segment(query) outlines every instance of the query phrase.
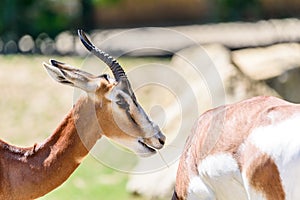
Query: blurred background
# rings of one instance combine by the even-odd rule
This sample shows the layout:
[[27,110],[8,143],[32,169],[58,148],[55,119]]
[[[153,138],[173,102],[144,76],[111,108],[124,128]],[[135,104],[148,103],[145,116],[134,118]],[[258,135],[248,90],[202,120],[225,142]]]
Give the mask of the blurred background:
[[[274,95],[293,102],[300,102],[299,86],[300,82],[300,1],[294,0],[121,0],[1,0],[0,5],[0,135],[2,139],[16,145],[27,146],[43,141],[55,128],[72,107],[74,91],[68,87],[54,83],[42,67],[41,63],[53,58],[77,67],[88,66],[101,66],[100,61],[91,58],[86,59],[88,53],[79,42],[76,31],[79,28],[85,30],[97,46],[117,57],[122,66],[128,71],[144,66],[166,66],[182,75],[187,84],[194,92],[193,97],[186,93],[186,88],[178,86],[178,91],[161,90],[156,86],[136,91],[138,99],[145,109],[162,127],[167,136],[169,143],[177,134],[188,135],[197,116],[190,114],[196,110],[199,115],[207,109],[226,103],[231,103],[257,95]],[[88,156],[76,171],[62,186],[40,199],[90,199],[121,200],[169,199],[174,185],[177,162],[173,163],[157,173],[134,175],[120,172],[100,162],[92,156]],[[180,106],[182,112],[178,112],[176,95],[186,98]],[[186,120],[181,128],[175,127],[179,117]],[[201,79],[192,69],[195,65],[202,74]],[[135,164],[137,168],[144,165],[143,161],[136,159]],[[161,75],[168,79],[169,75],[158,71],[156,76]],[[134,86],[137,77],[128,75]],[[214,83],[212,87],[201,87],[210,81]],[[146,71],[140,78],[144,76],[151,77]],[[217,73],[206,72],[213,68]],[[181,152],[182,146],[178,145],[177,150]]]
[[[74,30],[81,28],[87,31],[96,29],[127,28],[150,26],[165,26],[201,24],[240,21],[253,22],[264,19],[299,17],[300,2],[296,0],[288,0],[284,1],[276,0],[176,0],[70,0],[45,0],[41,1],[33,0],[4,0],[0,2],[0,53],[5,54],[21,52],[24,53],[47,54],[63,54],[67,51],[59,49],[60,34],[65,31],[69,31],[74,34]],[[72,53],[69,49],[67,53]]]

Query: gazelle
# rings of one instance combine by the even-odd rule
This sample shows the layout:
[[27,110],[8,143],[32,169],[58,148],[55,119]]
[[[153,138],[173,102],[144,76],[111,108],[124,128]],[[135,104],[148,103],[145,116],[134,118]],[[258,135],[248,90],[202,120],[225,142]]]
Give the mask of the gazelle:
[[274,97],[268,97],[262,96],[243,101],[235,104],[219,107],[208,111],[199,118],[187,142],[181,157],[177,173],[175,188],[172,199],[192,199],[211,200],[215,199],[220,200],[241,200],[245,199],[252,200],[264,199],[271,200],[293,200],[300,199],[300,105],[293,104]]
[[112,57],[95,47],[88,39],[82,31],[78,31],[81,41],[87,49],[106,63],[110,68],[114,76],[115,80],[106,75],[95,76],[91,74],[54,60],[50,60],[50,64],[44,63],[44,65],[51,77],[60,83],[79,88],[85,91],[87,95],[79,99],[72,109],[50,137],[40,144],[36,144],[32,147],[26,148],[15,147],[0,140],[0,199],[33,199],[42,196],[57,187],[65,181],[78,166],[82,160],[97,141],[103,136],[110,138],[132,150],[137,154],[143,156],[150,156],[163,147],[165,142],[165,137],[161,132],[158,126],[153,123],[138,103],[133,91],[123,69]]

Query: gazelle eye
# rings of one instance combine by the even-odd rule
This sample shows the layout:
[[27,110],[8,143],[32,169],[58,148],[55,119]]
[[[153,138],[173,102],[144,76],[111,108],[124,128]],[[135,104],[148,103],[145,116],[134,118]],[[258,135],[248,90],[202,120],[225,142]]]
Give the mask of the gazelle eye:
[[125,101],[123,99],[119,99],[121,100],[116,101],[116,104],[120,107],[124,109],[128,109],[129,108],[129,104]]
[[124,105],[126,103],[122,100],[119,100],[115,102],[117,103],[115,104],[120,105]]
[[121,108],[128,110],[129,109],[129,105],[128,102],[126,102],[124,97],[120,95],[117,96],[118,98],[116,102],[117,105]]

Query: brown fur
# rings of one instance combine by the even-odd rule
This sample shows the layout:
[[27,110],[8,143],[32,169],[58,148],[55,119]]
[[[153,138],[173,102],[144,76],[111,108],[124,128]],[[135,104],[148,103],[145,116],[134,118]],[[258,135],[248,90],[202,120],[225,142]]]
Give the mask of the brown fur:
[[[244,152],[239,151],[240,145],[244,143],[253,129],[259,126],[276,123],[289,117],[296,112],[300,112],[300,106],[295,104],[290,103],[274,97],[266,97],[257,97],[234,104],[225,106],[222,106],[208,111],[201,116],[196,123],[191,135],[187,141],[180,162],[177,174],[175,190],[179,199],[187,199],[187,191],[189,184],[189,178],[198,175],[197,168],[198,164],[208,155],[211,155],[219,153],[229,153],[233,155],[242,170],[244,164],[242,160]],[[260,157],[265,159],[264,167],[260,166],[263,170],[270,169],[274,174],[273,179],[280,182],[276,185],[270,185],[274,189],[278,189],[280,196],[282,196],[280,187],[281,183],[277,175],[274,162],[270,158]],[[271,113],[277,114],[279,116],[273,121],[266,116]],[[258,170],[253,175],[255,180],[259,180],[262,172]],[[269,193],[271,188],[259,188],[263,193]],[[266,181],[268,177],[264,177],[259,181],[262,182]],[[253,165],[258,163],[253,161]],[[254,187],[258,189],[256,185]]]
[[247,176],[250,182],[254,189],[263,194],[267,200],[285,200],[285,193],[282,185],[280,176],[279,171],[274,161],[271,157],[266,154],[262,153],[255,147],[251,144],[248,143],[246,148],[240,160],[242,161],[242,171],[246,171]]
[[[0,199],[33,199],[42,196],[62,184],[80,164],[78,160],[86,156],[89,150],[95,143],[100,136],[95,119],[89,120],[85,118],[91,111],[93,105],[92,102],[87,99],[83,99],[78,102],[51,136],[43,143],[30,148],[21,148],[15,147],[0,140],[0,178]],[[87,136],[86,138],[80,137],[78,133],[79,131],[83,131]],[[76,124],[80,124],[84,126],[81,130],[77,131]]]
[[[249,170],[247,175],[250,179],[250,184],[258,191],[265,195],[267,200],[284,200],[285,198],[285,193],[283,187],[281,183],[280,175],[277,167],[273,160],[268,156],[266,155],[262,155],[262,156],[258,158],[253,162],[251,167],[248,169],[252,169],[253,170]],[[260,163],[260,166],[257,166],[257,163]]]

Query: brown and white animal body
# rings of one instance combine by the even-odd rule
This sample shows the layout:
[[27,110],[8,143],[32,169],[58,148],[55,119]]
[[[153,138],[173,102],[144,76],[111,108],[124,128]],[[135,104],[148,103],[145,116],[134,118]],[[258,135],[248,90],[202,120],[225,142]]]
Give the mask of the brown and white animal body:
[[57,81],[64,84],[79,88],[87,92],[87,96],[82,98],[74,105],[72,109],[50,137],[40,144],[36,144],[32,147],[26,148],[15,147],[0,140],[0,199],[33,199],[42,196],[56,188],[64,182],[78,166],[83,159],[99,138],[105,136],[127,147],[139,155],[144,156],[150,156],[163,147],[165,141],[165,137],[161,132],[158,126],[152,122],[138,103],[125,73],[119,64],[111,57],[95,47],[87,38],[83,32],[79,30],[79,35],[81,40],[88,50],[105,62],[113,72],[115,80],[111,79],[106,75],[96,76],[51,59],[49,64],[44,63],[44,65],[50,75]]
[[187,142],[180,160],[176,181],[175,189],[172,200],[180,199],[221,200],[257,200],[261,199],[272,200],[293,200],[300,199],[300,105],[290,103],[274,97],[267,97],[263,96],[249,99],[235,104],[219,107],[208,111],[199,118]]

